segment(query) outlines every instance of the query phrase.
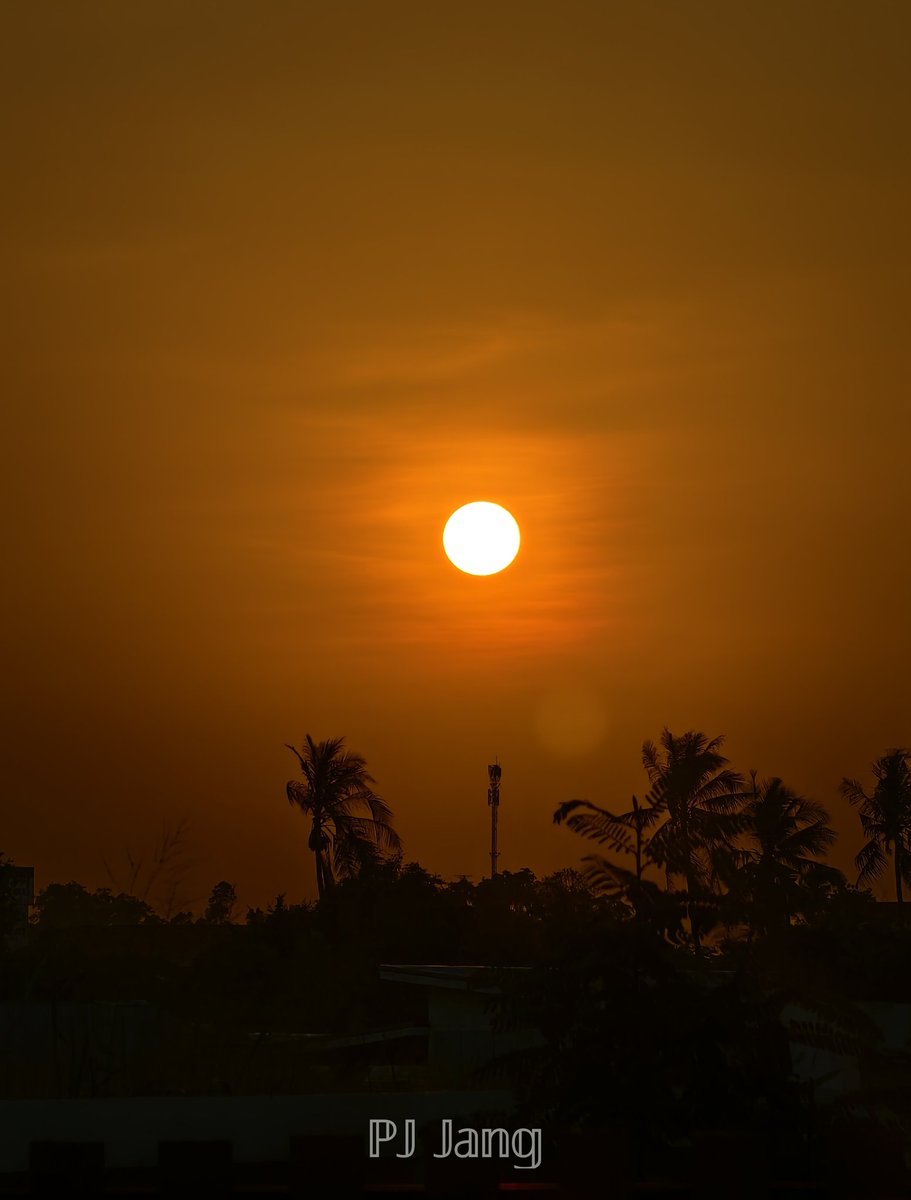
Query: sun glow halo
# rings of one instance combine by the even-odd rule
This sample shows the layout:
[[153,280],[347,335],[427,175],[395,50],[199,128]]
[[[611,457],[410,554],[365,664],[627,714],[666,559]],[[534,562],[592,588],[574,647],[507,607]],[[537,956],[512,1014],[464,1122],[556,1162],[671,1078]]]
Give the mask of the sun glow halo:
[[445,552],[452,563],[465,573],[480,576],[495,574],[509,565],[516,557],[520,544],[520,531],[515,518],[502,506],[488,501],[477,501],[462,506],[451,515],[444,528],[443,541]]

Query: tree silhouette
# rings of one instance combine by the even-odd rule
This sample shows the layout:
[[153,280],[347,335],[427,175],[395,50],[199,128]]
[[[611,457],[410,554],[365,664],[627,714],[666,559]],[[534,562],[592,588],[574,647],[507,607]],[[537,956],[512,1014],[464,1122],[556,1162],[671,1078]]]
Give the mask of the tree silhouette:
[[214,886],[210,895],[204,915],[204,922],[215,924],[226,924],[231,922],[234,911],[238,903],[235,885],[223,880]]
[[650,854],[664,868],[669,892],[674,877],[682,877],[686,885],[688,913],[694,949],[700,949],[700,913],[729,861],[734,839],[745,827],[741,811],[744,800],[744,777],[728,767],[728,759],[719,752],[725,737],[708,738],[703,732],[689,731],[678,737],[665,728],[660,738],[660,748],[650,741],[644,743],[641,758],[652,787],[645,798],[651,806],[667,809],[667,818],[650,840]]
[[789,925],[791,916],[801,908],[805,893],[825,881],[836,882],[842,877],[840,872],[818,861],[838,837],[829,824],[829,814],[823,806],[798,794],[776,776],[757,784],[754,773],[752,790],[743,809],[747,847],[733,852],[731,857],[736,869],[726,881],[731,891],[748,901],[751,919],[761,925],[764,933],[771,928]]
[[[679,933],[681,901],[685,906],[695,950],[700,948],[699,927],[718,912],[717,898],[711,894],[718,879],[729,872],[735,837],[743,830],[744,777],[728,768],[728,760],[720,753],[723,737],[708,739],[705,734],[692,730],[677,738],[665,727],[659,747],[649,740],[643,744],[642,759],[651,786],[643,805],[634,796],[632,810],[619,815],[584,800],[570,800],[559,807],[553,819],[615,850],[634,855],[634,873],[598,855],[589,856],[587,878],[599,890],[622,895],[640,918],[647,912],[671,937]],[[662,894],[656,884],[643,877],[647,865],[656,865],[665,871],[667,892]],[[675,893],[673,878],[683,879],[686,890]]]
[[729,851],[735,836],[743,830],[744,776],[728,768],[728,759],[720,753],[723,735],[710,740],[703,732],[690,731],[678,737],[665,728],[660,738],[660,749],[651,741],[644,742],[641,758],[652,786],[645,800],[650,806],[666,809],[667,819],[651,838],[650,853],[665,869],[669,881],[674,876],[682,876],[690,889],[696,890],[707,885],[715,876],[716,851]]
[[874,761],[872,769],[876,782],[872,795],[868,796],[857,779],[844,778],[839,789],[852,805],[859,806],[861,823],[868,840],[854,860],[859,872],[858,883],[867,883],[881,875],[886,868],[889,854],[893,859],[896,898],[899,903],[904,901],[902,883],[911,881],[911,773],[908,763],[911,752],[897,747]]
[[[654,827],[666,813],[664,804],[653,804],[647,800],[644,807],[633,794],[631,810],[617,815],[584,799],[569,800],[560,805],[553,818],[555,824],[566,823],[569,828],[613,850],[633,854],[635,861],[635,877],[641,882],[644,868],[650,858],[645,831]],[[599,856],[589,856],[587,861]]]
[[375,781],[367,771],[364,757],[344,749],[344,738],[335,738],[316,743],[308,733],[302,750],[287,746],[297,757],[304,779],[287,783],[287,795],[290,804],[295,805],[312,821],[308,844],[315,857],[318,895],[322,899],[337,878],[347,878],[356,875],[363,866],[381,859],[386,852],[397,852],[401,848],[400,838],[391,825],[392,813],[388,805],[371,789]]
[[0,851],[0,953],[4,949],[7,939],[18,931],[18,927],[25,922],[18,904],[14,892],[14,862]]
[[524,1119],[552,1130],[593,1128],[601,1140],[609,1130],[628,1129],[640,1153],[640,1162],[661,1161],[664,1148],[699,1129],[756,1123],[769,1108],[784,1114],[783,1090],[792,1090],[786,1036],[776,1004],[747,970],[731,970],[719,975],[675,951],[646,924],[631,922],[605,922],[595,935],[572,924],[549,945],[544,961],[523,972],[502,972],[495,976],[500,992],[490,1000],[495,1030],[534,1028],[542,1034],[543,1044],[504,1055],[497,1064],[510,1078]]
[[631,907],[637,920],[647,919],[672,937],[680,931],[681,913],[679,900],[669,892],[664,892],[653,882],[644,878],[646,867],[657,865],[650,849],[651,836],[646,831],[653,830],[668,813],[663,804],[647,801],[643,806],[634,794],[631,809],[624,813],[616,814],[587,800],[575,799],[562,803],[554,814],[554,824],[565,824],[572,830],[612,850],[632,855],[635,869],[631,871],[599,854],[585,855],[585,879],[598,893],[620,898]]
[[68,884],[51,883],[38,894],[35,901],[35,909],[38,923],[46,927],[69,928],[84,926],[118,926],[156,923],[159,919],[149,904],[139,898],[123,893],[115,894],[108,888],[97,889],[91,894],[83,885],[71,880]]

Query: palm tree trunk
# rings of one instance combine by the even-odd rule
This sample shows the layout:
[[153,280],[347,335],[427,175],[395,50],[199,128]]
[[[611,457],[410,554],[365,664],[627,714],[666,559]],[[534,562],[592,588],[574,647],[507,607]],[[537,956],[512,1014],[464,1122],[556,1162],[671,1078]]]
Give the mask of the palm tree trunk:
[[316,874],[317,880],[318,898],[322,901],[328,889],[327,866],[324,856],[324,852],[320,849],[317,849],[315,853],[316,861]]
[[902,849],[900,843],[896,842],[894,850],[895,883],[896,893],[896,898],[898,903],[903,903],[902,878],[902,869],[903,865],[902,856]]

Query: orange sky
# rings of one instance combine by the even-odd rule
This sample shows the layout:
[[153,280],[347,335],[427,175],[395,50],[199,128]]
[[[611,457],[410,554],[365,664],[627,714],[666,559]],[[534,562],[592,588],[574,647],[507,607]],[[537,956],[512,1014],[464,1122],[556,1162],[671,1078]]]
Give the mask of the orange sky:
[[[847,867],[860,839],[855,813],[843,811],[836,785],[893,745],[911,743],[909,348],[909,6],[896,3],[479,3],[89,2],[65,5],[33,1],[7,6],[2,55],[3,453],[3,851],[49,880],[107,883],[102,862],[149,850],[163,822],[189,818],[194,894],[234,879],[245,904],[314,895],[304,822],[283,797],[295,763],[283,743],[343,734],[367,759],[406,843],[406,854],[447,877],[487,873],[486,763],[502,761],[501,868],[546,871],[577,861],[586,844],[550,822],[556,804],[575,795],[620,805],[643,786],[639,747],[663,727],[725,732],[735,766],[775,775],[829,805],[844,836],[837,861]],[[523,528],[523,550],[508,572],[485,580],[459,574],[442,556],[441,529],[452,508],[481,497],[509,506]]]

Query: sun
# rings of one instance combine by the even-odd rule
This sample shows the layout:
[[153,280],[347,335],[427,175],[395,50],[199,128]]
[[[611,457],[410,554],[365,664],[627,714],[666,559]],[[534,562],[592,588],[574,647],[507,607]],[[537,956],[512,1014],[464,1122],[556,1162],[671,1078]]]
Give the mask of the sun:
[[517,555],[520,544],[520,532],[518,524],[510,512],[498,504],[486,501],[476,501],[460,507],[448,519],[443,532],[443,545],[448,558],[459,569],[466,573],[478,576],[495,574],[510,565]]

